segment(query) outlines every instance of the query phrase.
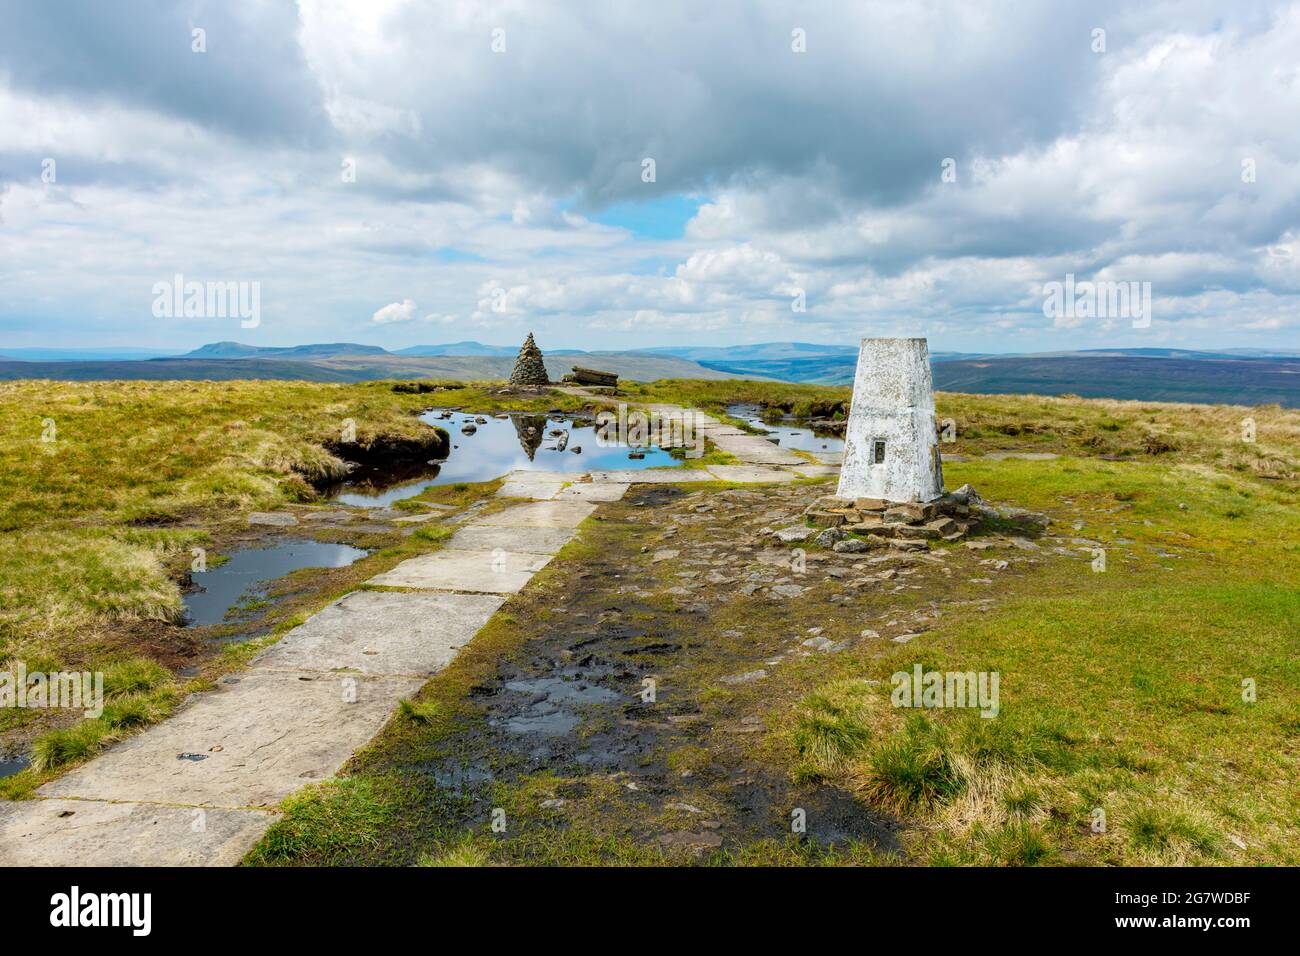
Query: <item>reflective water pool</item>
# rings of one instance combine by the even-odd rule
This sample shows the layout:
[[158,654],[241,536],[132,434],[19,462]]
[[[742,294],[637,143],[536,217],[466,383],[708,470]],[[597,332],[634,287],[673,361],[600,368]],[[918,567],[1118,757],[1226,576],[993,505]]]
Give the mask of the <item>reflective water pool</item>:
[[187,627],[220,623],[228,611],[243,601],[256,601],[266,596],[268,583],[293,571],[307,567],[330,568],[344,567],[365,556],[368,552],[348,545],[302,540],[288,540],[263,548],[252,548],[234,552],[227,561],[204,572],[192,572],[192,579],[201,589],[183,595]]
[[2,778],[16,774],[30,765],[30,759],[26,755],[20,754],[12,754],[0,752],[0,778]]
[[747,404],[735,404],[727,408],[728,415],[745,421],[752,426],[764,430],[767,438],[783,447],[808,451],[843,451],[845,440],[832,434],[819,434],[806,424],[798,424],[804,420],[792,418],[770,422],[762,420],[760,407]]
[[429,487],[459,482],[479,482],[493,480],[515,470],[577,472],[674,466],[678,463],[669,452],[656,446],[637,449],[598,446],[595,423],[591,419],[576,420],[571,416],[522,415],[478,415],[459,412],[431,411],[420,417],[425,421],[448,430],[453,447],[445,460],[414,469],[358,470],[334,498],[338,503],[362,507],[379,507],[417,495]]

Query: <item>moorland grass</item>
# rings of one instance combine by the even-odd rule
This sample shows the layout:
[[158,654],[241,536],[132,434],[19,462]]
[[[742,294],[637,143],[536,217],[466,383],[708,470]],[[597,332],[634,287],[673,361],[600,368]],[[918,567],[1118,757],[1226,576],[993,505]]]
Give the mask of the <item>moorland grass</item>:
[[[354,430],[359,449],[392,439],[432,442],[439,431],[419,421],[419,412],[437,406],[471,406],[478,410],[580,408],[587,400],[557,392],[522,395],[502,394],[496,386],[426,382],[420,390],[397,390],[390,381],[341,385],[284,381],[178,382],[73,382],[21,381],[0,383],[0,631],[0,668],[25,663],[30,671],[105,670],[107,695],[116,700],[101,718],[55,729],[34,744],[33,767],[49,771],[86,757],[104,743],[165,714],[181,688],[167,669],[144,654],[166,654],[167,647],[136,642],[131,626],[140,622],[180,623],[182,608],[180,581],[194,547],[209,546],[221,530],[243,528],[248,512],[319,500],[318,487],[345,476],[345,463],[333,452],[346,430]],[[0,713],[0,732],[53,721],[49,711],[8,709]],[[409,546],[426,550],[448,536],[445,528],[421,527]],[[485,485],[464,486],[439,497],[447,503],[483,494]],[[244,662],[262,641],[224,655],[231,666]],[[12,796],[32,784],[27,778],[0,785]]]
[[[767,734],[749,738],[755,754],[798,778],[838,784],[909,821],[908,858],[935,864],[1299,863],[1300,696],[1299,617],[1300,411],[1076,399],[940,394],[938,416],[954,420],[956,441],[944,446],[948,486],[971,482],[990,500],[1051,513],[1054,532],[1107,550],[1106,572],[1090,574],[1086,561],[1047,561],[1000,580],[987,614],[950,614],[912,644],[817,658],[817,667],[788,671],[804,684],[796,698],[771,697]],[[442,394],[396,393],[381,383],[341,386],[294,383],[18,383],[0,387],[0,438],[9,468],[0,479],[0,581],[0,655],[55,666],[85,660],[121,665],[106,713],[44,743],[43,765],[67,763],[166,711],[169,688],[115,641],[117,622],[173,618],[178,601],[167,560],[203,539],[205,524],[311,496],[309,477],[329,471],[322,443],[341,418],[353,417],[359,430],[412,427],[415,410],[438,404],[488,412],[504,405],[485,388]],[[425,840],[427,862],[661,862],[663,855],[614,833],[573,833],[560,841],[543,825],[506,844],[467,841],[436,824],[440,808],[414,804],[410,782],[386,764],[387,753],[432,760],[472,712],[468,689],[500,656],[528,639],[527,626],[503,612],[353,761],[353,776],[298,795],[248,862],[341,862],[397,853],[410,831]],[[999,672],[1003,705],[998,718],[891,708],[888,677],[921,661],[928,669]],[[749,382],[660,382],[627,387],[633,400],[671,401],[716,412],[739,400],[810,412],[847,398],[848,389]],[[818,862],[815,851],[778,842],[722,853],[721,862]],[[527,821],[552,779],[495,794],[514,820]],[[991,460],[979,456],[1003,450],[1055,452],[1051,461]],[[540,411],[581,400],[549,394],[506,406]],[[45,416],[59,426],[53,450],[39,443]],[[576,540],[550,568],[585,559]],[[701,753],[683,747],[670,761],[688,769]],[[259,648],[255,642],[229,650],[233,667]],[[1245,418],[1253,419],[1254,441],[1242,440]]]

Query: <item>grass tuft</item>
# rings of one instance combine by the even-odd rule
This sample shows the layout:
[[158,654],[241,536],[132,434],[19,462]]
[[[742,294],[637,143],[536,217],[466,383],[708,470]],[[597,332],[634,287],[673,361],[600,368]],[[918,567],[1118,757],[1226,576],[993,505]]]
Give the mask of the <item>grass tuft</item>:
[[809,782],[834,775],[842,771],[848,762],[866,750],[873,737],[865,718],[872,699],[871,689],[865,682],[853,680],[828,685],[807,696],[801,704],[797,724],[793,734],[793,743],[800,759],[793,772],[797,782]]
[[399,713],[401,717],[414,723],[429,725],[436,722],[445,716],[445,710],[437,700],[418,702],[405,699],[399,702]]
[[884,808],[900,813],[911,813],[932,809],[936,804],[962,793],[967,784],[955,765],[949,734],[940,724],[924,714],[914,714],[907,719],[903,733],[881,744],[870,756],[868,775],[862,791],[867,797]]
[[1130,844],[1137,849],[1172,864],[1184,863],[1197,856],[1214,857],[1222,851],[1223,840],[1218,831],[1208,820],[1173,807],[1145,805],[1133,812],[1126,825]]
[[471,836],[466,838],[434,854],[423,854],[416,865],[423,867],[484,867],[490,864],[490,852],[475,842]]
[[81,720],[69,727],[49,731],[34,740],[32,747],[32,769],[39,771],[50,770],[88,759],[114,738],[113,730],[104,720]]
[[104,693],[107,698],[150,691],[170,683],[172,679],[171,673],[159,663],[148,658],[138,657],[109,665],[104,671]]

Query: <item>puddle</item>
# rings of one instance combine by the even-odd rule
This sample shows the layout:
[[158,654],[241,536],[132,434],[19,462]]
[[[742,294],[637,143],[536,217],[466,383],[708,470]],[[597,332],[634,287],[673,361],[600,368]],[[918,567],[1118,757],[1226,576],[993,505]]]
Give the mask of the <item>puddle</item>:
[[609,703],[618,700],[621,695],[606,688],[580,680],[567,680],[556,677],[510,681],[505,684],[506,690],[532,695],[534,699],[524,712],[508,718],[504,725],[510,732],[521,734],[537,734],[543,736],[557,736],[569,733],[580,723],[581,717],[568,707]]
[[264,585],[293,571],[308,567],[331,568],[346,567],[369,552],[347,545],[301,540],[287,540],[265,548],[246,549],[234,552],[226,562],[205,572],[192,573],[192,579],[199,589],[184,595],[187,627],[222,623],[227,611],[246,598],[259,599],[267,594]]
[[430,774],[439,787],[458,795],[463,795],[495,780],[494,776],[489,770],[478,766],[449,763],[434,768]]
[[[382,507],[419,494],[426,488],[454,483],[491,481],[515,470],[578,472],[674,466],[680,464],[668,451],[655,446],[636,449],[598,446],[594,420],[562,416],[512,414],[503,416],[432,411],[421,416],[423,421],[447,429],[453,445],[447,460],[396,473],[392,469],[357,471],[333,499],[339,503],[360,507]],[[630,451],[643,457],[629,458]]]
[[4,778],[18,773],[30,765],[30,757],[21,754],[0,753],[0,778]]
[[761,419],[761,407],[749,404],[736,404],[727,407],[727,415],[746,421],[750,425],[765,432],[768,439],[785,448],[816,452],[821,451],[843,451],[844,439],[831,434],[817,434],[809,425],[799,423],[804,420],[791,417],[771,422]]

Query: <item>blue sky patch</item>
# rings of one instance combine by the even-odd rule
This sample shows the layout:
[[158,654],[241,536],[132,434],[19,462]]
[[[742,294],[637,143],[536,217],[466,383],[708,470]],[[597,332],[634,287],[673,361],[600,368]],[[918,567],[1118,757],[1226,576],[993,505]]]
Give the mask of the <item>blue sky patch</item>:
[[683,235],[686,224],[695,216],[704,199],[683,195],[670,195],[639,202],[627,202],[617,203],[587,216],[591,221],[628,230],[638,239],[661,240],[680,239]]

